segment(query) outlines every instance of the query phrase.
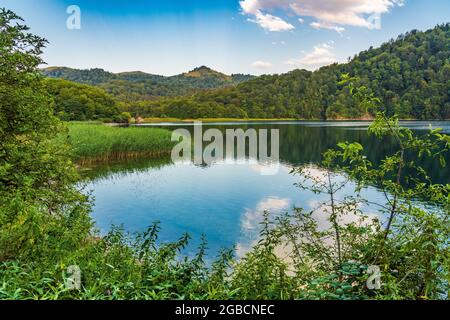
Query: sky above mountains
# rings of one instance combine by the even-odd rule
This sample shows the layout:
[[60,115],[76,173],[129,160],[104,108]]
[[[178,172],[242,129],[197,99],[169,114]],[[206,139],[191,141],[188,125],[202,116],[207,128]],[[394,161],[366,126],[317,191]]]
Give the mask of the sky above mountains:
[[256,74],[285,72],[298,68],[313,69],[335,62],[342,62],[371,46],[376,46],[412,29],[426,30],[440,23],[450,22],[450,1],[446,0],[192,0],[142,0],[124,1],[94,0],[2,0],[0,6],[14,11],[25,19],[32,31],[48,39],[50,43],[45,51],[44,57],[48,64],[83,69],[97,67],[114,72],[139,70],[154,74],[175,75],[204,64],[223,73],[247,73]]

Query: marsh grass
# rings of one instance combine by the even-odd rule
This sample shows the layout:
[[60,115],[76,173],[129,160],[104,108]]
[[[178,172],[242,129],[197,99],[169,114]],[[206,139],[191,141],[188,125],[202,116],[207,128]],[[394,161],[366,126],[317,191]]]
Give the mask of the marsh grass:
[[171,140],[171,132],[165,129],[153,128],[121,127],[114,127],[92,123],[68,123],[67,141],[72,147],[74,160],[80,165],[91,163],[142,157],[149,157],[156,158],[169,155],[174,144]]

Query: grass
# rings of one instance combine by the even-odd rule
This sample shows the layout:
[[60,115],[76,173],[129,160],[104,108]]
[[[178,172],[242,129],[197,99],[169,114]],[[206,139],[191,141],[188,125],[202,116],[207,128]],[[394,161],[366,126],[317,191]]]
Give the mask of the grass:
[[114,127],[92,123],[68,123],[68,127],[69,131],[67,137],[68,142],[72,147],[74,160],[81,164],[86,163],[139,157],[146,156],[155,158],[170,154],[174,144],[171,140],[171,132],[167,130],[158,128]]

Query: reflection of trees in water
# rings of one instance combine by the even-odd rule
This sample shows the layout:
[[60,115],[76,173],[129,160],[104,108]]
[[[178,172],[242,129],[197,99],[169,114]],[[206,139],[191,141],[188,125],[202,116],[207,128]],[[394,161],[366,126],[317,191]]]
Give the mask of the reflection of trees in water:
[[168,166],[173,164],[169,156],[162,158],[155,159],[141,158],[137,158],[107,162],[100,164],[94,165],[80,169],[80,174],[83,179],[88,179],[93,181],[102,179],[107,178],[113,175],[117,176],[118,178],[123,177],[127,175],[135,173],[144,172],[149,169],[158,169],[163,167]]
[[[214,126],[225,132],[226,129],[235,129],[240,128],[245,131],[250,128],[259,129],[280,129],[280,161],[288,164],[294,166],[311,163],[316,164],[321,160],[321,154],[331,148],[336,148],[339,142],[359,142],[365,147],[365,154],[369,160],[376,164],[380,164],[386,155],[391,154],[396,150],[395,142],[391,139],[387,138],[379,139],[372,135],[369,135],[366,128],[357,127],[351,128],[351,124],[349,127],[323,126],[290,125],[282,124],[268,124],[266,125],[246,125],[224,126]],[[439,160],[431,161],[428,159],[423,160],[419,159],[417,163],[430,173],[431,177],[435,183],[446,183],[450,182],[450,167],[442,168],[439,164]],[[408,155],[412,160],[418,156],[413,155]],[[408,174],[414,174],[414,172],[405,172]],[[270,138],[268,141],[270,151]],[[211,127],[205,126],[204,130]],[[421,135],[421,130],[416,132]]]
[[[367,130],[355,130],[346,128],[328,127],[285,126],[280,128],[280,159],[294,166],[309,163],[319,163],[322,153],[331,148],[336,148],[337,143],[346,141],[351,142],[358,142],[364,146],[364,152],[370,161],[379,165],[386,155],[391,154],[396,151],[396,144],[393,140],[388,138],[380,139],[368,134]],[[417,164],[422,167],[428,172],[435,183],[450,183],[450,167],[441,168],[439,160],[431,161],[428,159],[418,159],[417,155],[413,154],[408,154],[409,160],[417,160]],[[406,176],[416,173],[407,171]]]
[[[396,147],[394,141],[387,138],[381,140],[373,136],[368,134],[366,128],[354,127],[321,126],[318,123],[317,126],[274,124],[255,125],[249,124],[242,125],[238,124],[234,125],[203,125],[203,132],[211,128],[216,128],[222,131],[225,138],[226,129],[242,129],[245,131],[250,128],[257,129],[280,129],[280,161],[291,166],[296,166],[310,163],[317,164],[321,159],[321,154],[331,148],[336,148],[339,142],[359,142],[364,146],[366,155],[371,162],[378,164],[388,154],[392,154]],[[98,166],[93,170],[83,173],[83,176],[96,178],[106,176],[112,173],[129,173],[139,171],[144,171],[149,168],[159,167],[172,164],[170,158],[165,158],[156,160],[140,159],[116,162]],[[430,173],[431,177],[435,183],[450,183],[450,167],[443,168],[439,165],[439,161],[421,160],[419,159],[417,163]],[[185,128],[191,132],[192,138],[194,134],[193,126],[186,126]],[[268,142],[268,150],[270,151],[271,146],[269,133]],[[204,147],[208,145],[211,142],[204,142]],[[413,159],[417,156],[414,155],[408,155]],[[414,174],[414,172],[407,172],[407,174]],[[174,129],[179,127],[172,127],[169,129]],[[209,167],[205,163],[203,167]],[[419,135],[421,131],[417,131]],[[248,155],[248,147],[246,153]]]

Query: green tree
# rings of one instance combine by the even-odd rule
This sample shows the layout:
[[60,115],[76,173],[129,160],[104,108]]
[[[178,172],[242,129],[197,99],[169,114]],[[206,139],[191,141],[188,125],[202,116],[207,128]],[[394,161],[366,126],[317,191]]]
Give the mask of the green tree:
[[[11,11],[1,9],[0,14],[0,232],[0,261],[21,257],[31,258],[30,253],[38,251],[33,258],[42,257],[46,247],[60,247],[62,241],[67,250],[77,247],[89,231],[90,225],[85,197],[80,194],[74,187],[77,177],[75,169],[68,157],[69,153],[66,146],[55,141],[54,136],[65,131],[58,119],[54,116],[53,103],[50,95],[46,92],[42,77],[36,68],[43,62],[39,56],[47,40],[28,33],[28,28],[21,23],[21,19]],[[56,249],[51,254],[59,253]]]

